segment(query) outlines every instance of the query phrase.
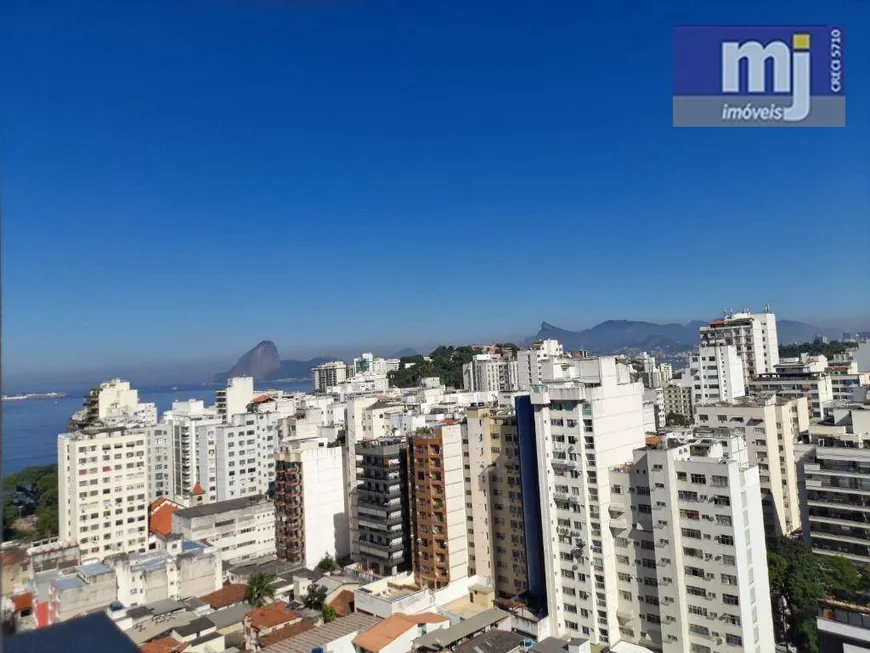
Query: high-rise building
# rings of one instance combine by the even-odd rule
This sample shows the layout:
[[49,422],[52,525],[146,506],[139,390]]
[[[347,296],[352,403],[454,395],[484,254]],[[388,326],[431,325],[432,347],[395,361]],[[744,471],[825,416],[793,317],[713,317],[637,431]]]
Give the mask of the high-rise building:
[[62,541],[79,543],[83,561],[98,560],[115,553],[143,552],[147,549],[148,513],[148,476],[145,431],[118,426],[96,426],[58,435],[58,483],[59,535]]
[[123,423],[128,425],[134,423],[145,425],[155,423],[157,419],[157,412],[156,405],[152,403],[140,403],[138,399],[138,391],[130,386],[129,382],[118,379],[113,379],[89,391],[85,398],[83,408],[74,414],[70,421],[69,428],[73,430],[102,423]]
[[663,386],[663,412],[666,417],[671,414],[679,415],[691,421],[693,417],[693,388],[689,385],[683,385],[676,383],[671,383]]
[[411,563],[410,516],[409,511],[407,442],[400,438],[386,438],[356,443],[356,475],[360,482],[357,490],[358,498],[356,522],[359,540],[359,562],[365,570],[380,576],[388,576],[410,569]]
[[744,380],[743,364],[734,345],[709,345],[700,347],[692,354],[689,375],[691,376],[693,392],[693,402],[696,406],[701,403],[730,402],[746,395]]
[[313,569],[326,554],[338,559],[346,557],[350,553],[345,488],[344,456],[340,446],[308,441],[289,444],[275,456],[276,464],[275,520],[277,553],[280,558]]
[[[733,650],[763,652],[775,650],[758,467],[751,465],[744,437],[725,429],[700,429],[692,433],[655,439],[646,448],[635,450],[632,463],[610,469],[609,531],[613,535],[616,589],[613,608],[608,604],[609,643],[625,640],[659,650],[686,652]],[[582,614],[593,597],[607,591],[615,578],[599,570],[577,589],[579,595],[564,606],[569,615],[572,605]],[[603,612],[588,611],[599,623]],[[591,534],[593,557],[595,553],[595,533]]]
[[870,449],[862,437],[827,438],[826,446],[815,446],[799,461],[799,479],[801,503],[802,533],[805,542],[815,553],[845,557],[861,568],[870,564],[870,523],[866,520],[870,509]]
[[715,427],[725,427],[745,436],[750,464],[758,466],[761,489],[763,513],[767,537],[772,538],[782,535],[789,535],[800,528],[800,508],[798,498],[798,487],[794,444],[809,427],[809,411],[806,398],[802,397],[787,399],[770,394],[742,398],[731,404],[720,403],[696,406],[696,423],[702,426]]
[[[630,368],[611,357],[556,363],[546,361],[542,371],[543,384],[532,387],[531,402],[533,408],[541,504],[544,574],[551,633],[589,639],[594,643],[617,642],[619,631],[614,542],[610,532],[610,515],[607,508],[612,498],[606,469],[632,460],[632,452],[645,444],[643,414],[642,383],[632,382]],[[575,597],[584,597],[581,603],[575,602]]]
[[311,369],[313,381],[313,388],[315,393],[326,393],[329,388],[336,386],[345,382],[348,377],[348,367],[346,363],[342,361],[334,361],[321,364]]
[[452,581],[468,577],[468,554],[461,426],[457,423],[446,422],[434,428],[420,429],[408,438],[408,486],[411,503],[412,567],[418,583],[436,589],[444,587]]
[[671,364],[666,362],[662,362],[658,367],[661,378],[663,384],[669,383],[673,377],[673,368]]
[[148,477],[148,490],[147,495],[150,502],[162,497],[175,499],[176,491],[174,482],[175,478],[174,450],[171,426],[164,423],[159,423],[155,425],[145,427]]
[[198,440],[199,450],[199,480],[212,501],[223,501],[235,498],[261,494],[270,495],[275,477],[275,453],[277,449],[279,413],[274,412],[261,413],[239,413],[229,416],[227,423],[211,426],[201,427]]
[[[170,431],[172,440],[173,480],[174,490],[177,496],[190,496],[196,483],[201,481],[201,486],[210,487],[210,469],[200,470],[200,439],[213,440],[215,428],[223,422],[215,409],[205,407],[202,400],[173,401],[172,410],[165,412],[162,421]],[[218,500],[214,493],[210,493],[214,500]]]
[[477,575],[487,578],[499,595],[509,598],[524,593],[528,588],[522,490],[521,484],[519,440],[516,415],[513,409],[474,408],[469,410],[463,428],[463,445],[468,539],[469,575]]
[[546,339],[533,343],[530,347],[517,351],[517,362],[518,366],[517,377],[519,389],[527,391],[534,385],[540,383],[542,362],[547,359],[561,357],[564,353],[562,345],[555,339]]
[[223,421],[228,421],[234,415],[247,412],[247,406],[255,396],[254,387],[254,381],[252,377],[235,377],[228,379],[226,388],[216,390],[216,407],[218,415]]
[[823,419],[826,410],[834,399],[831,373],[827,372],[827,362],[825,357],[809,357],[805,355],[798,359],[786,359],[776,365],[774,373],[758,375],[749,385],[751,391],[757,394],[766,393],[775,393],[783,398],[807,397],[812,418]]
[[761,314],[753,314],[747,309],[737,312],[726,313],[724,317],[700,328],[701,345],[734,345],[743,364],[745,382],[748,383],[755,375],[773,373],[775,365],[779,362],[778,340],[775,315],[766,308]]
[[518,364],[516,360],[494,359],[491,354],[477,354],[472,361],[462,366],[463,380],[463,390],[477,392],[510,392],[518,390]]

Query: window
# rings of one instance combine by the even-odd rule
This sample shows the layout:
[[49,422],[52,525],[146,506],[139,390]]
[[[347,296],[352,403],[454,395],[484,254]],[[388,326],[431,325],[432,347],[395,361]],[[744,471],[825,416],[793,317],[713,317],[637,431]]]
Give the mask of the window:
[[680,509],[680,517],[683,519],[694,520],[696,521],[700,519],[699,512],[694,510],[690,510]]
[[689,631],[692,633],[704,636],[709,636],[709,628],[702,626],[693,624],[689,624]]
[[736,615],[724,614],[723,617],[724,621],[732,625],[739,626],[741,623],[740,617]]
[[707,609],[699,606],[689,605],[688,610],[690,614],[701,616],[707,616]]
[[690,576],[700,577],[704,578],[705,574],[704,570],[702,569],[689,566],[685,566],[685,573]]
[[683,538],[684,537],[696,539],[702,539],[701,531],[696,529],[682,528],[681,530]]
[[736,560],[735,556],[729,555],[723,555],[722,558],[722,563],[725,565],[731,566],[735,566],[736,564]]
[[706,485],[706,476],[703,474],[691,474],[690,481],[693,484],[701,484]]
[[730,634],[726,634],[726,641],[729,645],[742,646],[742,637],[735,635]]
[[623,582],[630,582],[632,577],[628,574],[624,573],[618,573],[618,579]]
[[676,476],[677,480],[681,480],[683,481],[687,480],[687,476],[686,472],[677,472]]
[[721,535],[719,538],[719,543],[723,545],[732,546],[734,545],[734,538],[729,535]]
[[737,586],[737,577],[733,575],[721,574],[721,583]]
[[703,588],[687,585],[686,588],[687,593],[691,595],[705,597],[706,595],[706,590]]

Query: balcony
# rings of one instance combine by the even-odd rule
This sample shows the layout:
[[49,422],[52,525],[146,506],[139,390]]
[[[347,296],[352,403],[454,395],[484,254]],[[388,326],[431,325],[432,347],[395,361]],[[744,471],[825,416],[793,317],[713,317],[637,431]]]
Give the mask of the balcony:
[[611,529],[618,530],[626,530],[629,526],[629,521],[623,516],[621,517],[611,518],[609,525]]

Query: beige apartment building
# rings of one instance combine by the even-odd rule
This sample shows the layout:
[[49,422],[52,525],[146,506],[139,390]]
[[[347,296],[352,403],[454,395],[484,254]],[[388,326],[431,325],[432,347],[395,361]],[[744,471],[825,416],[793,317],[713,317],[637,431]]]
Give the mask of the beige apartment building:
[[720,403],[696,406],[696,421],[699,425],[713,427],[725,427],[745,436],[751,465],[758,465],[760,479],[765,528],[767,539],[790,534],[800,528],[800,511],[794,445],[802,432],[808,431],[810,414],[806,397],[786,398],[771,394],[743,398],[733,403]]
[[488,578],[499,595],[505,597],[516,596],[528,589],[517,424],[516,415],[512,409],[473,408],[468,411],[463,431],[463,447],[469,557],[469,576],[477,574]]
[[408,438],[408,482],[410,501],[412,565],[416,580],[419,585],[435,589],[446,587],[451,582],[468,576],[468,549],[466,529],[466,510],[461,427],[459,423],[445,421],[439,427],[420,429]]

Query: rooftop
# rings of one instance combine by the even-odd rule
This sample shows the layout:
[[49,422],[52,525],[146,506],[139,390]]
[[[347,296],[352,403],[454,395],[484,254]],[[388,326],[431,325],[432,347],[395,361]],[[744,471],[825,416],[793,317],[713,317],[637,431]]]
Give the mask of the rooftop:
[[226,512],[237,510],[245,510],[258,505],[270,503],[262,494],[249,497],[245,497],[181,509],[176,511],[176,515],[182,518],[191,519],[219,514]]
[[228,584],[212,593],[199,597],[203,601],[208,604],[214,609],[218,609],[244,601],[247,586],[243,584]]
[[163,496],[154,501],[150,506],[149,529],[152,533],[164,535],[169,535],[172,531],[172,514],[181,507]]
[[282,602],[273,602],[262,607],[252,610],[246,614],[246,619],[249,619],[251,627],[256,630],[260,630],[274,627],[283,624],[301,620],[302,615],[290,609]]
[[141,653],[182,653],[180,652],[189,645],[179,642],[171,637],[164,637],[141,645],[140,649]]
[[417,628],[419,624],[430,623],[442,623],[450,620],[446,617],[433,613],[423,613],[415,615],[395,614],[390,616],[355,638],[352,643],[357,647],[371,652],[377,653],[408,631]]
[[186,624],[177,626],[173,629],[175,633],[184,638],[194,635],[200,636],[199,634],[214,627],[214,625],[207,617],[199,617]]
[[516,633],[508,631],[503,631],[496,629],[482,634],[457,647],[454,653],[508,653],[517,649],[522,646],[526,638]]
[[415,648],[427,648],[438,650],[447,648],[480,630],[491,626],[511,617],[509,613],[496,608],[492,608],[445,629],[441,629],[425,634],[415,641]]
[[363,632],[380,622],[380,618],[362,613],[354,613],[345,617],[339,618],[329,623],[282,641],[264,649],[264,653],[309,653],[313,648],[323,647],[331,642],[356,632]]
[[264,636],[259,638],[259,642],[262,647],[270,646],[291,638],[313,629],[316,627],[317,622],[313,620],[303,619],[303,620],[276,629]]
[[205,617],[211,621],[215,626],[219,630],[235,624],[242,623],[246,614],[252,610],[252,605],[243,602],[224,608],[208,614]]

